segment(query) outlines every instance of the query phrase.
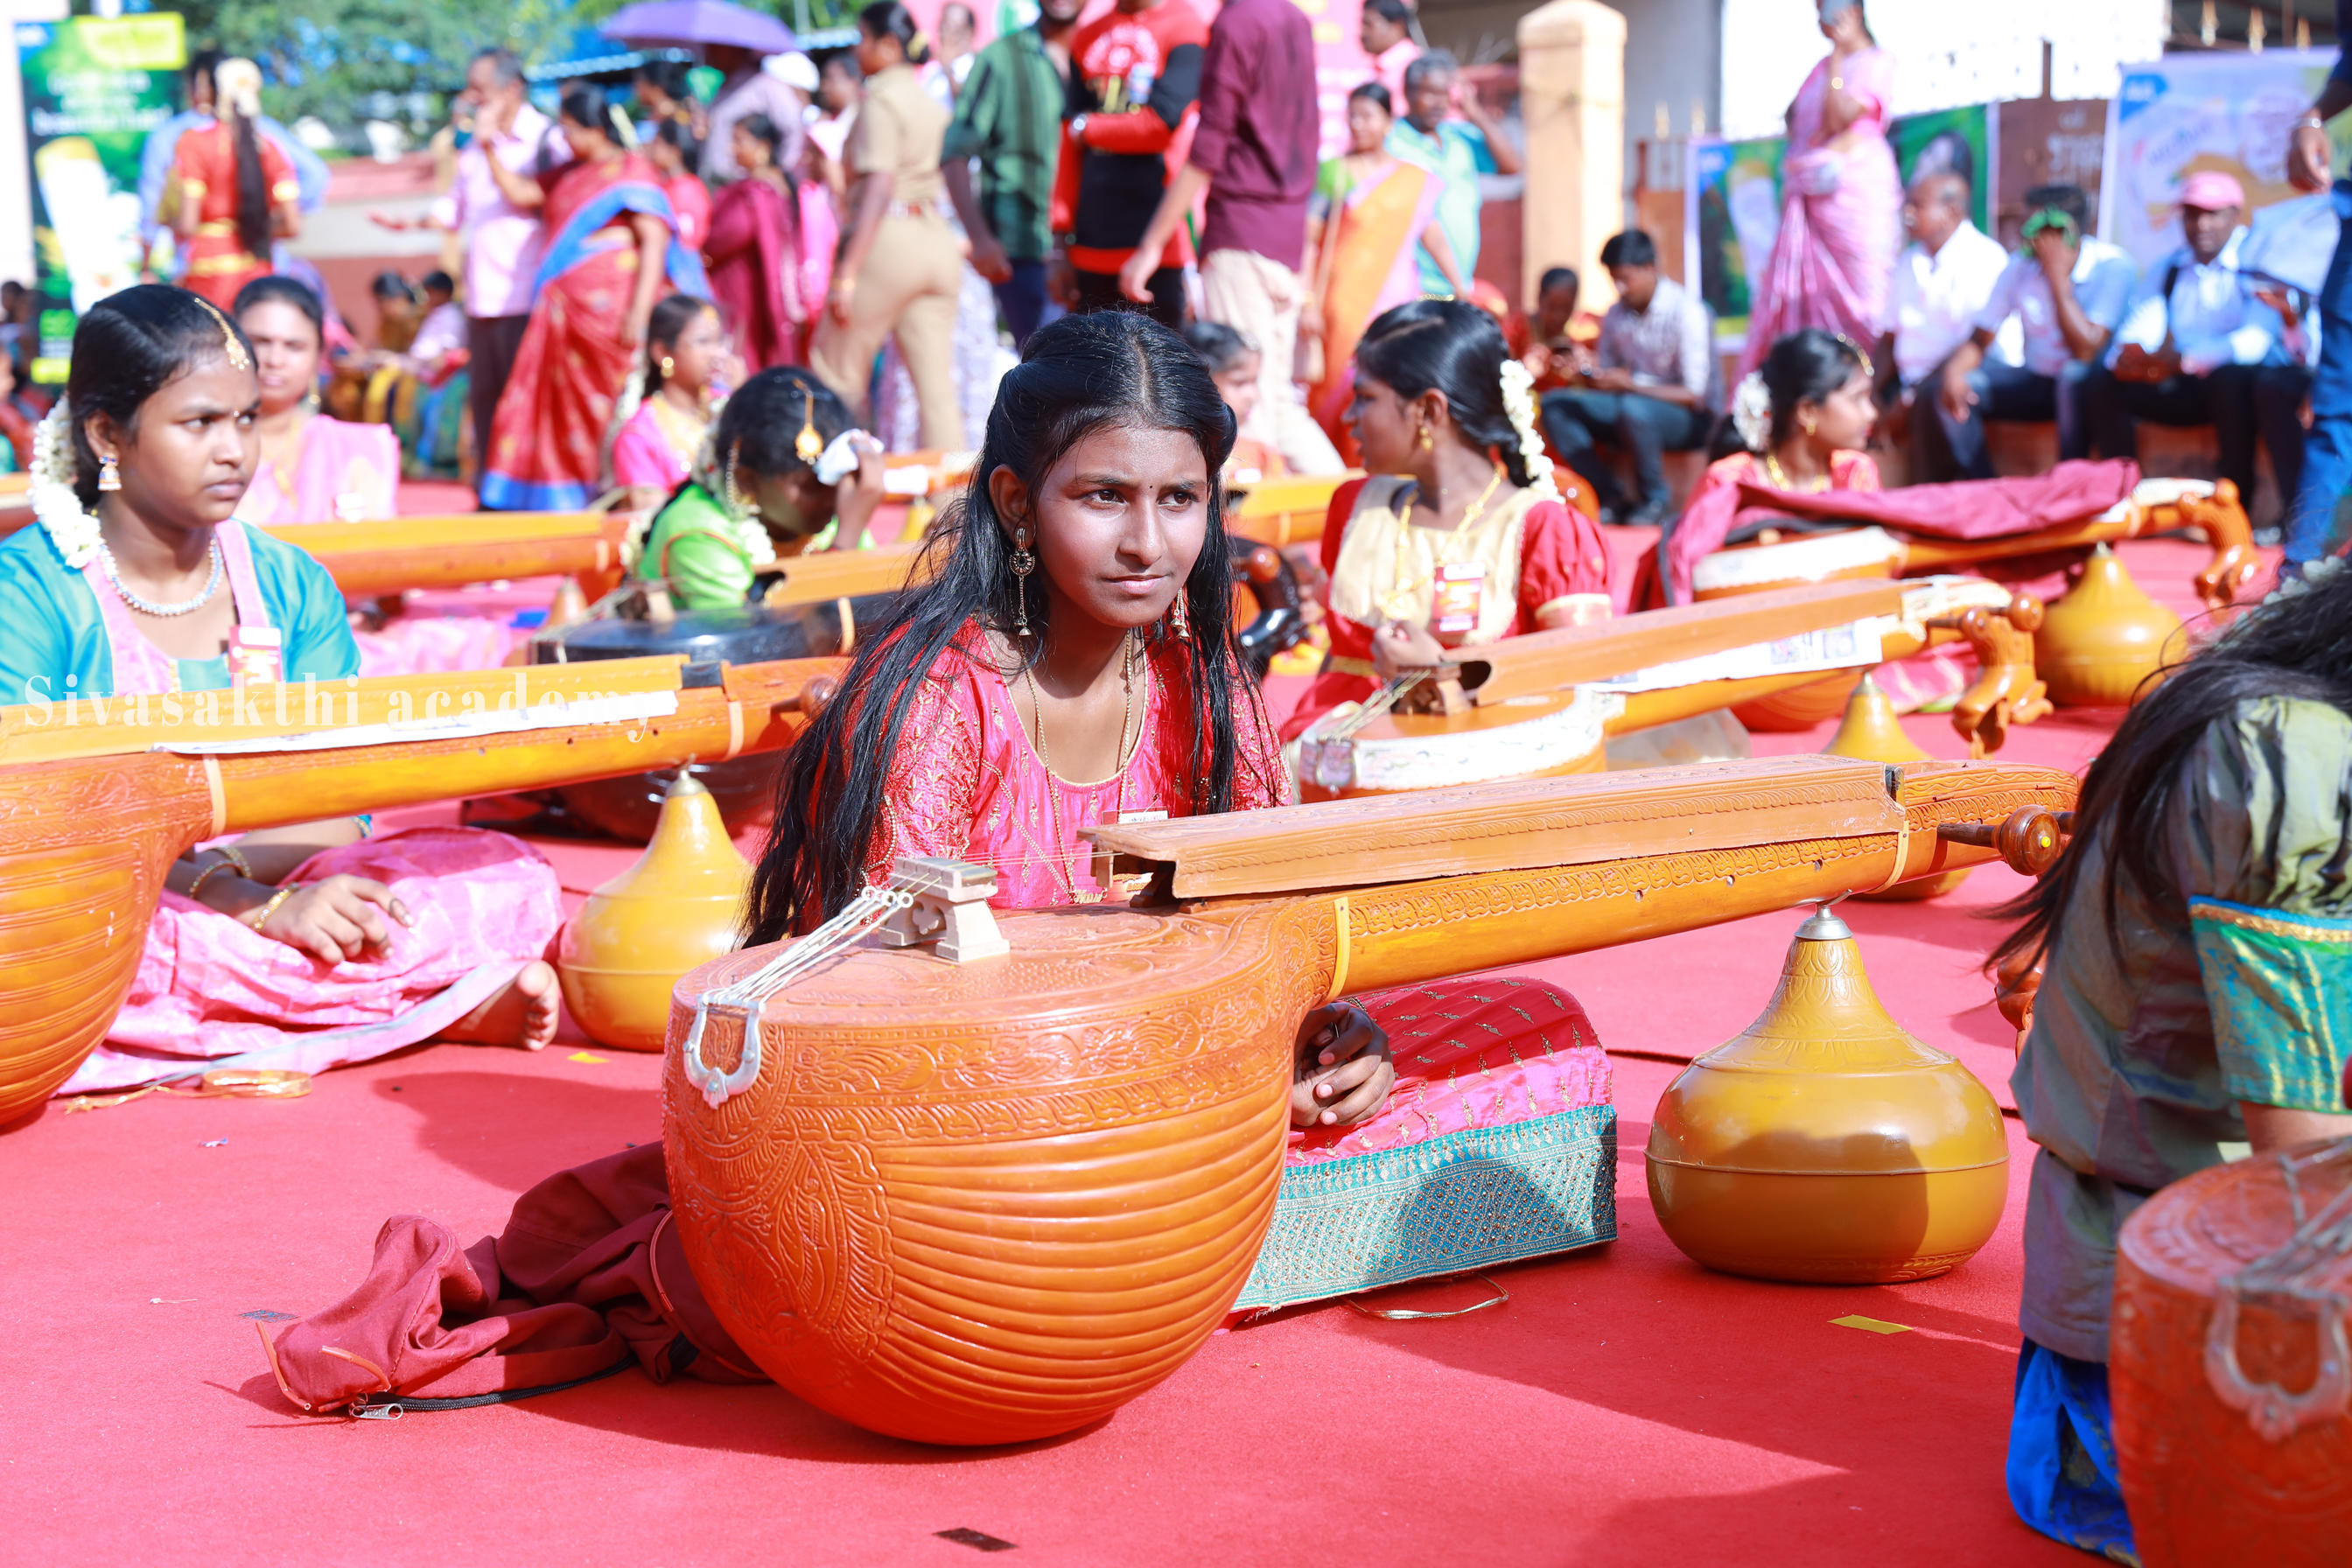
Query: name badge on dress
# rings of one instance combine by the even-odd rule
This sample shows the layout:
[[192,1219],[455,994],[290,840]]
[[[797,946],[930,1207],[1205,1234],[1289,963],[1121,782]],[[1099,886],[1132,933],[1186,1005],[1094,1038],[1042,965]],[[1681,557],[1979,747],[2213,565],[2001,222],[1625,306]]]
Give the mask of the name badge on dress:
[[281,680],[283,633],[276,627],[249,627],[239,626],[232,629],[226,652],[226,660],[232,683],[269,684]]
[[1455,646],[1476,630],[1481,617],[1485,569],[1476,563],[1449,563],[1440,567],[1433,584],[1432,632],[1442,646]]

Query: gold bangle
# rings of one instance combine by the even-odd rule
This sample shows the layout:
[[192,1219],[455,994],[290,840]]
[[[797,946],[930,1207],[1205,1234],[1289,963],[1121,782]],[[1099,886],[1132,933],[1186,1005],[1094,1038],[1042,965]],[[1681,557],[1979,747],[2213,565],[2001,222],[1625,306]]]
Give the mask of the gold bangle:
[[216,873],[233,868],[227,860],[215,860],[202,868],[196,874],[189,885],[184,895],[193,901],[200,901],[200,890],[206,881]]
[[251,864],[242,853],[232,845],[219,845],[205,852],[220,856],[226,863],[233,865],[242,876],[251,879],[253,873]]
[[288,883],[278,889],[266,902],[238,918],[257,932],[261,931],[272,914],[295,893],[306,885],[301,883]]

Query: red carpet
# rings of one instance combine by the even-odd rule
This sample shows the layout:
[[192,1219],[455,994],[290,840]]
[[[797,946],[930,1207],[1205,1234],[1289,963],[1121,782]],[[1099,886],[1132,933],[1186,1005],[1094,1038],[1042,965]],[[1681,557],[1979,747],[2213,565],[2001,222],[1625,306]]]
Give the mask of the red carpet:
[[[1776,1287],[1702,1272],[1666,1243],[1647,1205],[1640,1152],[1669,1063],[1619,1057],[1621,1240],[1590,1253],[1496,1271],[1509,1304],[1454,1321],[1382,1322],[1332,1303],[1216,1337],[1167,1384],[1094,1429],[1027,1449],[931,1451],[850,1429],[772,1388],[656,1387],[635,1373],[518,1405],[410,1415],[398,1423],[309,1421],[282,1405],[244,1311],[314,1310],[358,1279],[381,1220],[399,1211],[436,1215],[468,1237],[499,1228],[516,1193],[556,1168],[659,1135],[656,1060],[581,1047],[572,1036],[541,1056],[442,1046],[322,1077],[300,1101],[160,1100],[70,1116],[58,1107],[0,1139],[13,1331],[0,1352],[7,1531],[0,1563],[647,1563],[961,1564],[974,1549],[936,1536],[961,1527],[1014,1543],[1017,1562],[1070,1564],[1955,1564],[2086,1562],[2014,1522],[2000,1485],[2021,1261],[2017,1228],[2030,1147],[2013,1123],[2010,1217],[1986,1251],[1945,1279],[1879,1289]],[[1762,1005],[1798,916],[1787,913],[1543,967],[1573,987],[1612,1048],[1685,1059],[1738,1032]],[[2010,1038],[1976,970],[1992,929],[1972,914],[2021,884],[1994,868],[1946,904],[1846,906],[1883,1000],[1915,1034],[1958,1055],[2005,1098]],[[2105,736],[2105,721],[2063,715],[2012,735],[2011,756],[2079,766]],[[2144,584],[2174,601],[2200,552],[2161,544],[2128,552]],[[613,847],[548,846],[574,890],[593,886],[632,858]],[[1486,1293],[1473,1280],[1391,1291],[1383,1305],[1465,1306]],[[1909,720],[1913,738],[1942,755],[1958,750],[1944,720]],[[1832,1323],[1857,1312],[1909,1329],[1886,1336]],[[1818,745],[1819,735],[1759,737],[1759,752]]]

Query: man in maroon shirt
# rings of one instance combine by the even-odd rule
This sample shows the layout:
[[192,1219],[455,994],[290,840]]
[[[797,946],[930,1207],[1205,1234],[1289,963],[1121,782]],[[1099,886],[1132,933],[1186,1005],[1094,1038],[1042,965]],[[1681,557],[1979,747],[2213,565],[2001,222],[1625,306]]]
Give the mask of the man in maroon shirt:
[[1276,449],[1296,473],[1339,473],[1345,467],[1321,430],[1307,414],[1294,378],[1307,207],[1317,176],[1319,128],[1312,26],[1293,0],[1227,0],[1211,29],[1202,66],[1199,120],[1185,165],[1173,179],[1118,281],[1126,298],[1142,304],[1153,300],[1153,262],[1204,189],[1207,207],[1201,238],[1203,316],[1241,331],[1260,351],[1260,397],[1244,433]]

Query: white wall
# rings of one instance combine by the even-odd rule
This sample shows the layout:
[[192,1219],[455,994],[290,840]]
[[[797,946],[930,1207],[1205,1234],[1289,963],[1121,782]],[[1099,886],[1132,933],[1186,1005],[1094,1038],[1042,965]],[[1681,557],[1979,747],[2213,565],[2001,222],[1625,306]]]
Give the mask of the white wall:
[[1657,137],[1659,109],[1664,109],[1670,136],[1717,131],[1720,63],[1725,58],[1720,32],[1726,0],[1603,0],[1628,18],[1624,98],[1629,159],[1634,154],[1633,143]]
[[[2122,65],[2157,58],[2169,31],[2169,8],[2161,0],[1865,0],[1873,34],[1897,57],[1896,113],[1915,112],[1997,99],[2039,96],[2042,85],[2042,49],[2045,38],[2053,46],[2053,94],[2060,99],[2108,97],[2118,89]],[[1789,100],[1824,50],[1815,0],[1721,0],[1722,131],[1736,139],[1778,134]]]

